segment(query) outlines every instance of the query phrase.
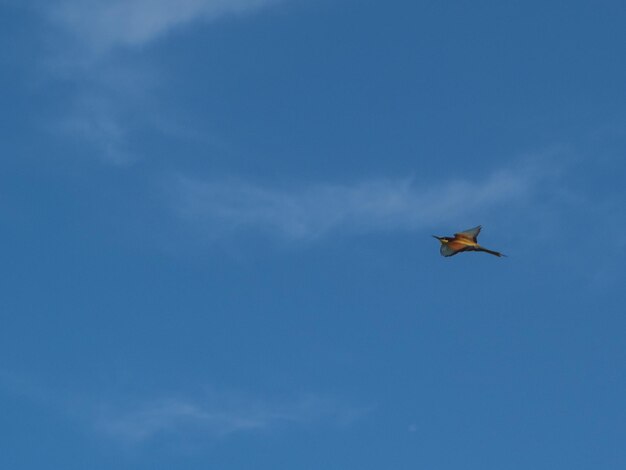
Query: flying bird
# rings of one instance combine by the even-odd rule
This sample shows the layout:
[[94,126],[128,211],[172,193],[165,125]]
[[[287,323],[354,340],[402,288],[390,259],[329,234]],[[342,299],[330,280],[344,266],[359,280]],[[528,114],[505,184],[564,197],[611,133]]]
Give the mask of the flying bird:
[[500,257],[505,256],[502,253],[484,248],[477,243],[477,237],[481,230],[482,226],[477,226],[477,227],[457,233],[452,237],[446,237],[432,236],[441,242],[440,252],[443,257],[449,257],[465,251],[479,251],[488,253]]

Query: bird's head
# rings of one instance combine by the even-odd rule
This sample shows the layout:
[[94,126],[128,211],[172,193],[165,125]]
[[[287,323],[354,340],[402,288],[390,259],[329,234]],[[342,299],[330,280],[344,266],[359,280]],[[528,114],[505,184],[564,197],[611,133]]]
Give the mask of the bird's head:
[[449,242],[451,240],[447,237],[441,237],[433,235],[434,238],[438,239],[441,243],[441,244],[445,244]]

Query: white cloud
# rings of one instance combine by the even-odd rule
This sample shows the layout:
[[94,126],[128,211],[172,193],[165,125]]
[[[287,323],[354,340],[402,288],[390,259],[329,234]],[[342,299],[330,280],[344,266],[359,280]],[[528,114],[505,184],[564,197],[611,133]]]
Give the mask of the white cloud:
[[192,398],[178,394],[155,398],[123,396],[100,396],[56,388],[0,368],[0,392],[22,397],[41,406],[45,406],[103,436],[123,443],[136,444],[158,437],[184,437],[185,441],[224,438],[247,432],[279,431],[290,428],[320,426],[348,426],[366,414],[370,408],[351,405],[333,397],[312,393],[302,395],[297,398],[276,400],[259,398],[252,395],[231,390],[205,389],[203,393]]
[[363,412],[340,405],[335,401],[310,395],[290,403],[275,404],[232,395],[212,393],[202,400],[195,401],[176,399],[156,400],[138,405],[114,408],[109,405],[100,407],[95,419],[96,429],[110,437],[130,442],[141,442],[163,434],[192,434],[215,438],[228,436],[237,433],[270,430],[292,425],[311,425],[317,422],[329,422],[337,424],[346,424],[358,417]]
[[54,131],[59,131],[75,140],[87,142],[97,150],[97,154],[110,163],[117,164],[125,164],[131,161],[133,157],[128,149],[127,140],[128,129],[122,126],[118,115],[113,108],[101,99],[90,99],[86,96],[81,96],[71,113],[52,127]]
[[129,47],[140,47],[166,34],[176,28],[197,21],[209,21],[228,14],[239,14],[251,11],[276,1],[277,0],[65,0],[55,5],[51,12],[52,18],[96,51],[106,51],[118,46]]
[[531,194],[536,178],[531,170],[501,170],[477,181],[453,180],[440,184],[419,186],[408,178],[364,181],[349,185],[318,184],[289,190],[264,187],[240,181],[201,181],[184,178],[179,179],[175,209],[182,218],[206,226],[214,233],[243,228],[257,228],[294,239],[314,239],[336,229],[351,233],[391,230],[415,230],[429,227],[467,215],[478,215],[482,212],[504,205],[522,201]]
[[28,8],[46,18],[49,27],[45,28],[47,56],[44,62],[44,79],[63,83],[68,94],[58,112],[45,127],[73,141],[87,143],[90,155],[95,155],[112,164],[126,164],[141,157],[131,147],[130,142],[138,129],[158,129],[153,121],[164,121],[168,113],[160,106],[158,97],[159,87],[163,86],[163,71],[151,68],[147,61],[142,61],[141,48],[177,30],[195,23],[210,22],[226,17],[252,12],[282,0],[52,0],[45,2],[38,0],[26,0],[18,5]]
[[110,64],[92,64],[93,70],[84,70],[79,67],[58,66],[53,72],[69,85],[71,90],[63,104],[63,115],[53,117],[45,128],[73,142],[71,147],[80,149],[101,158],[108,163],[119,164],[126,164],[137,158],[133,153],[129,144],[134,131],[145,127],[152,115],[154,105],[152,95],[158,87],[153,71],[146,67]]

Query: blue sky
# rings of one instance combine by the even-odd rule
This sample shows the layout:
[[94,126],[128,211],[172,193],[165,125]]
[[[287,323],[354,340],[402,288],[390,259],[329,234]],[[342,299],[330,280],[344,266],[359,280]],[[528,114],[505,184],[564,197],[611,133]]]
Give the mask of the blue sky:
[[[621,2],[438,2],[346,0],[104,0],[20,1],[0,1],[0,76],[3,107],[0,146],[0,239],[4,248],[0,270],[0,428],[2,469],[129,469],[614,469],[626,467],[626,366],[624,269],[626,112],[626,10]],[[445,235],[482,223],[481,243],[509,255],[503,260],[476,252],[443,259],[431,234]]]

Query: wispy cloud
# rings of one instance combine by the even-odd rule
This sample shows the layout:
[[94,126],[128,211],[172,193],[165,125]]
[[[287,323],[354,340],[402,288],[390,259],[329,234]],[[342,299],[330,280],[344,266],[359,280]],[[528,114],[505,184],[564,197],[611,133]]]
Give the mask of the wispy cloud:
[[51,116],[44,127],[73,142],[88,144],[84,151],[109,163],[126,164],[141,157],[131,150],[132,137],[140,128],[160,132],[155,122],[163,122],[168,113],[163,110],[158,98],[158,89],[163,85],[163,71],[152,69],[142,58],[142,50],[166,37],[172,32],[193,24],[209,24],[224,17],[241,15],[261,9],[282,0],[52,0],[48,2],[37,0],[26,0],[21,5],[47,19],[44,30],[47,53],[43,66],[37,69],[38,77],[46,81],[63,84],[67,92],[56,116]]
[[134,161],[138,156],[134,154],[131,144],[133,133],[150,126],[156,106],[154,96],[159,86],[158,74],[148,66],[114,62],[93,63],[88,69],[63,65],[49,65],[50,73],[58,80],[70,85],[68,95],[61,115],[53,117],[52,122],[46,126],[49,130],[72,142],[74,148],[82,148],[84,152],[91,156],[95,155],[108,163],[125,164]]
[[65,0],[57,4],[50,11],[51,17],[57,22],[95,51],[104,52],[116,47],[141,47],[179,27],[197,21],[210,21],[225,15],[245,13],[277,1],[276,0],[109,0]]
[[335,400],[309,395],[288,403],[278,403],[264,402],[239,395],[212,393],[203,399],[195,401],[180,399],[161,399],[135,405],[115,408],[109,405],[101,406],[94,418],[94,423],[97,430],[112,438],[130,442],[140,442],[162,435],[193,433],[197,435],[215,438],[223,438],[237,433],[270,431],[292,426],[308,426],[320,423],[343,425],[348,424],[363,414],[363,411],[340,404]]
[[531,169],[497,171],[474,181],[460,179],[445,181],[438,184],[418,185],[411,178],[370,180],[349,184],[317,184],[289,189],[266,187],[242,181],[202,181],[181,177],[177,184],[175,209],[181,218],[207,227],[213,233],[252,228],[268,231],[285,237],[297,239],[314,239],[335,230],[353,233],[392,230],[417,230],[457,219],[460,215],[477,215],[493,208],[522,201],[531,196],[538,177]]
[[121,111],[97,96],[90,96],[84,95],[76,98],[74,106],[66,117],[59,119],[59,122],[51,126],[53,131],[58,131],[75,141],[83,141],[97,149],[97,154],[109,163],[118,164],[126,164],[134,158],[128,147],[127,140],[129,129],[121,123],[120,117]]
[[334,397],[317,393],[309,393],[294,397],[277,399],[265,398],[230,389],[204,388],[192,398],[187,394],[154,394],[150,397],[116,393],[102,394],[70,391],[43,384],[21,375],[16,375],[0,368],[0,392],[18,396],[38,405],[51,409],[91,431],[112,440],[129,444],[139,444],[155,438],[170,438],[183,437],[186,441],[227,438],[238,434],[270,432],[296,428],[348,426],[368,413],[371,407],[354,405]]

